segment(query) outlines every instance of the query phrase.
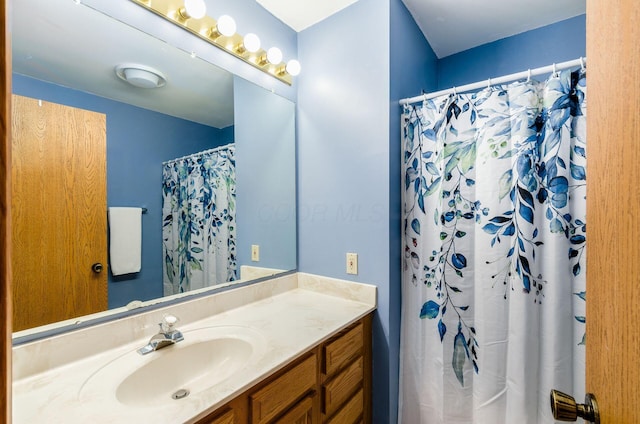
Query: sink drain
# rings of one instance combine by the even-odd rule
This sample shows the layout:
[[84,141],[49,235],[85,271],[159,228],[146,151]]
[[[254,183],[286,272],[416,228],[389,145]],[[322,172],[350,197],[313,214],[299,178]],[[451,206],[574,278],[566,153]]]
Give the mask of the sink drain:
[[177,400],[182,399],[186,397],[190,394],[190,391],[187,389],[182,389],[178,390],[171,395],[172,399]]

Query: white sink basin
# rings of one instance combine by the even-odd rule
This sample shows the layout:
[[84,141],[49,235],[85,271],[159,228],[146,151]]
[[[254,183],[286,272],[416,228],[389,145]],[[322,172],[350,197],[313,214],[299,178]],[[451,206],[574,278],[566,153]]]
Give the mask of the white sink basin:
[[105,364],[87,379],[79,391],[79,399],[83,401],[103,397],[115,399],[118,403],[135,407],[151,407],[181,401],[222,382],[253,363],[266,352],[264,337],[260,333],[248,327],[232,326],[202,328],[183,332],[185,340],[143,356],[133,350]]

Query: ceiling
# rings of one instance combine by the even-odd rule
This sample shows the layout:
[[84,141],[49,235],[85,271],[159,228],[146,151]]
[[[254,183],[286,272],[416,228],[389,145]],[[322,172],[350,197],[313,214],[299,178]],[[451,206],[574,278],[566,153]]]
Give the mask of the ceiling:
[[440,58],[484,44],[586,13],[586,0],[428,0],[403,0],[436,54]]
[[358,0],[259,0],[255,0],[261,5],[280,20],[296,31],[299,32],[321,21],[348,6],[356,2]]
[[[402,0],[439,58],[447,56],[467,49],[586,13],[586,0]],[[256,0],[265,8],[296,31],[300,31],[342,9],[354,3],[357,0]]]

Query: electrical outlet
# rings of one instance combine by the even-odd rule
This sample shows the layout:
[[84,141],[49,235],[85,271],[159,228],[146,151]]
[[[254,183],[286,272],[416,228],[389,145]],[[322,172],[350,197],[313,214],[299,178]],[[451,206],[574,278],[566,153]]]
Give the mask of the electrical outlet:
[[351,274],[355,275],[358,274],[358,257],[357,253],[347,253],[346,256],[346,270],[347,274]]
[[254,262],[258,262],[259,260],[260,251],[259,245],[252,245],[251,248],[251,260]]

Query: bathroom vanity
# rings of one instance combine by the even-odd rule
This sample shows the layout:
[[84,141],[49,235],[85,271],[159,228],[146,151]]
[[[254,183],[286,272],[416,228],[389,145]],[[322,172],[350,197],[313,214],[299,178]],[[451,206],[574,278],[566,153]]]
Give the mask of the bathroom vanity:
[[[342,423],[371,422],[371,323],[376,304],[376,287],[368,285],[299,273],[295,273],[143,313],[14,347],[13,423],[111,423],[115,422],[200,423]],[[158,323],[168,314],[180,317],[176,327],[184,336],[184,340],[141,356],[138,352],[158,330]]]
[[248,390],[237,398],[202,419],[194,421],[198,424],[220,424],[243,423],[259,424],[268,423],[342,423],[371,422],[371,313],[341,331],[329,340],[311,349],[284,369]]

